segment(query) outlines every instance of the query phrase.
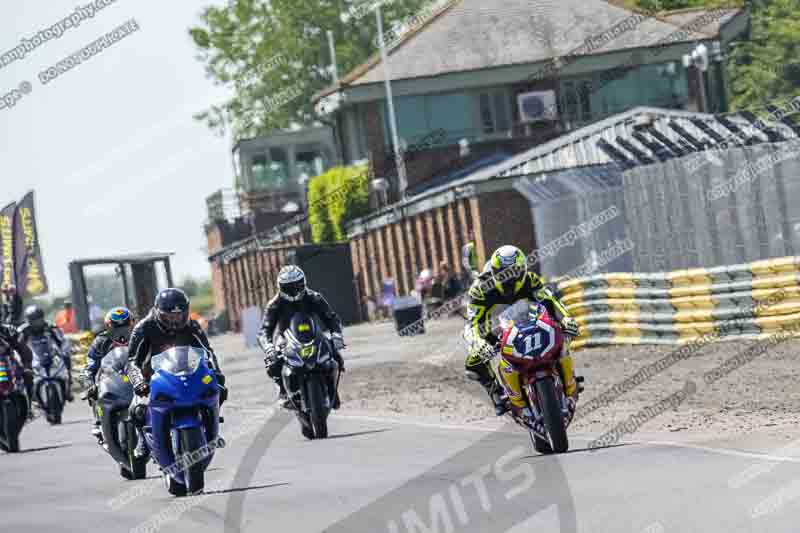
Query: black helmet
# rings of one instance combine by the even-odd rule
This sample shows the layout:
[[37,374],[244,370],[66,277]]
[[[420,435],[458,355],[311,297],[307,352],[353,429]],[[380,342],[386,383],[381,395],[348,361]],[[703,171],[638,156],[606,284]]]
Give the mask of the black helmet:
[[298,267],[294,265],[284,266],[279,272],[277,279],[279,292],[281,297],[289,301],[299,301],[305,295],[306,289],[306,281],[304,272]]
[[186,294],[182,290],[174,288],[167,288],[159,293],[156,298],[154,308],[157,321],[164,328],[170,331],[177,331],[187,326],[189,322],[189,300]]
[[38,305],[30,305],[25,310],[25,318],[32,332],[36,334],[41,334],[44,330],[46,325],[44,312]]

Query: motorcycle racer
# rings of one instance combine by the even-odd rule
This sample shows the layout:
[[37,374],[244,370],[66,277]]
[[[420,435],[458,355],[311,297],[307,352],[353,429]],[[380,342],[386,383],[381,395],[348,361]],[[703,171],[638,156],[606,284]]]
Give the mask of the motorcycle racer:
[[[124,307],[117,307],[110,310],[104,319],[105,329],[97,335],[88,351],[86,367],[84,371],[84,376],[90,385],[85,397],[91,401],[97,401],[97,386],[95,380],[103,358],[115,348],[128,345],[133,327],[133,320],[130,310]],[[102,434],[99,419],[95,413],[94,421],[91,433],[98,439],[102,438]]]
[[[472,341],[465,363],[467,375],[482,384],[494,402],[496,415],[501,416],[509,410],[508,402],[491,368],[483,356],[486,350],[495,350],[500,340],[492,329],[492,312],[499,305],[511,305],[520,300],[526,299],[541,302],[560,324],[565,334],[573,337],[579,334],[578,324],[569,314],[563,304],[547,289],[543,278],[527,270],[526,256],[518,247],[505,245],[495,250],[483,271],[474,282],[469,290],[468,319],[472,334]],[[560,367],[565,393],[573,405],[577,399],[578,385],[574,375],[572,357],[567,354],[560,359]],[[518,374],[514,375],[513,368],[507,382],[512,385],[512,397],[511,408],[521,407],[513,402],[513,394],[519,396],[520,390],[513,390],[513,383],[519,384]]]
[[46,322],[43,309],[36,305],[29,305],[25,311],[25,321],[18,329],[22,342],[27,344],[31,337],[37,337],[45,335],[50,335],[60,352],[66,368],[68,377],[67,394],[67,400],[73,402],[72,384],[71,345],[64,335],[61,329]]
[[[279,388],[279,397],[285,408],[289,405],[286,392],[281,375],[284,360],[274,342],[276,335],[281,335],[288,326],[294,314],[300,311],[319,318],[331,334],[333,343],[333,354],[341,370],[344,371],[344,362],[339,351],[345,346],[342,334],[341,320],[321,294],[307,288],[305,275],[301,268],[294,265],[282,267],[277,277],[278,293],[268,302],[264,315],[264,319],[258,339],[259,343],[265,354],[264,360],[268,375],[275,381]],[[337,393],[333,408],[338,409],[340,401]]]
[[[168,288],[159,292],[150,313],[133,328],[129,343],[129,358],[127,373],[135,393],[131,408],[132,412],[137,405],[146,403],[149,392],[149,381],[152,376],[151,357],[176,346],[191,346],[201,348],[207,351],[209,355],[208,365],[215,374],[217,381],[221,386],[220,407],[227,398],[227,390],[224,386],[226,381],[214,352],[204,331],[196,321],[190,319],[190,301],[182,289]],[[144,438],[140,438],[134,453],[138,458],[146,454],[145,442]]]
[[32,365],[33,355],[29,346],[23,340],[16,327],[10,324],[0,324],[0,345],[6,345],[16,352],[22,361],[23,367],[23,376],[24,384],[28,398],[28,408],[29,417],[33,417],[31,406],[33,395],[33,376]]

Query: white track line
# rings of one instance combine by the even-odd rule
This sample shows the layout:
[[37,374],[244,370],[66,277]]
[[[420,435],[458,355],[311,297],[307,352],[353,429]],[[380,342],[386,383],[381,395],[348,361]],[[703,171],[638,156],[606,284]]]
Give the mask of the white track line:
[[[512,433],[522,431],[518,428],[510,425],[508,427],[492,428],[484,426],[473,426],[461,424],[453,424],[428,422],[361,415],[346,415],[336,414],[333,418],[345,420],[352,420],[440,429],[489,433],[496,432]],[[800,463],[800,457],[792,457],[765,453],[751,452],[725,448],[712,447],[672,441],[645,440],[626,442],[632,445],[657,446],[666,446],[697,450],[721,455],[765,461],[778,462]],[[587,435],[575,434],[570,437],[579,440],[591,441],[593,437]]]
[[733,449],[712,447],[692,444],[669,441],[640,441],[633,444],[639,444],[653,446],[665,446],[691,449],[724,455],[736,457],[754,459],[763,461],[778,462],[800,463],[800,457],[793,457],[763,453],[742,451]]

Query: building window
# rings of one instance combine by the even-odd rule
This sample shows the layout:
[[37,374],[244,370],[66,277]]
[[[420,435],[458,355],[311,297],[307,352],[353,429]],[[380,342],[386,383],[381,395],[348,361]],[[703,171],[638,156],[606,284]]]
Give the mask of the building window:
[[491,91],[483,92],[478,95],[479,109],[481,132],[484,134],[491,134],[502,133],[510,130],[511,126],[509,103],[509,96],[507,91],[502,89]]
[[[399,97],[395,98],[394,103],[399,138],[409,146],[430,137],[432,133],[443,130],[445,134],[436,136],[437,144],[443,145],[454,144],[464,138],[472,139],[509,130],[511,124],[508,91],[499,89],[480,93],[452,93]],[[392,151],[391,131],[388,117],[388,107],[384,101],[383,109],[385,144],[387,150]],[[479,112],[474,112],[477,100]]]
[[592,81],[588,79],[579,79],[577,80],[566,80],[561,82],[559,90],[559,105],[562,121],[570,128],[589,122],[595,118],[593,113],[592,98]]
[[274,185],[275,187],[282,188],[286,186],[289,176],[289,160],[285,149],[278,147],[271,147],[269,150],[270,159],[269,170],[269,177],[270,185]]
[[254,189],[261,189],[266,187],[268,182],[267,174],[268,162],[267,158],[265,154],[260,154],[252,156],[252,163],[251,168],[252,178],[251,187]]

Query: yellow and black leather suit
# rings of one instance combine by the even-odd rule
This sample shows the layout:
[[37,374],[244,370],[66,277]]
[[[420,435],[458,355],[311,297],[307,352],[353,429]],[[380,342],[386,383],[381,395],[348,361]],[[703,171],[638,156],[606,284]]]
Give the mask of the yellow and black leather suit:
[[[488,348],[492,348],[499,340],[499,331],[492,331],[492,314],[496,307],[502,305],[511,305],[520,300],[538,301],[545,305],[554,318],[560,322],[570,315],[563,305],[544,285],[544,279],[536,274],[526,271],[520,279],[505,285],[495,282],[489,269],[485,268],[481,274],[473,283],[469,291],[468,317],[473,335],[473,340],[465,364],[466,370],[474,372],[480,376],[482,384],[488,389],[494,385],[495,381],[494,373],[489,365],[483,362],[480,354]],[[572,357],[567,355],[561,358],[560,362],[565,391],[568,396],[573,396],[578,389],[573,373]],[[512,376],[511,380],[506,380],[506,385],[519,386],[518,376]],[[513,391],[509,396],[513,404],[519,407],[514,401],[521,391]]]

